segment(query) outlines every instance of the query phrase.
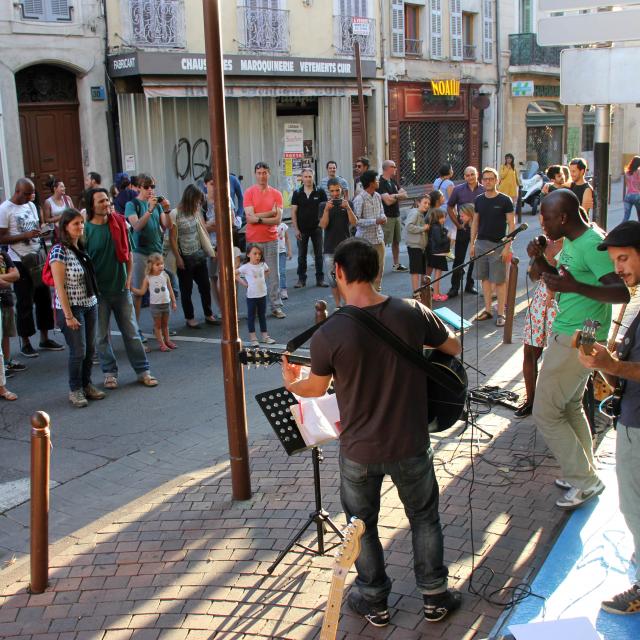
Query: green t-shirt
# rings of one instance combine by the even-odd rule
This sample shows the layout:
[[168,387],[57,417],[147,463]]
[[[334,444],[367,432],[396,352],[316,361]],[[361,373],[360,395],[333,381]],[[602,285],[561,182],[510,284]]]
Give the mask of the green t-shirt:
[[[578,282],[596,286],[600,285],[600,278],[614,272],[614,266],[607,251],[598,251],[597,246],[604,237],[603,233],[591,227],[573,242],[565,237],[562,250],[558,258],[558,265],[564,266]],[[612,305],[600,302],[575,293],[559,293],[555,295],[558,303],[558,312],[553,325],[553,331],[561,334],[572,335],[577,329],[581,329],[586,319],[598,320],[601,324],[596,335],[597,340],[607,340],[612,314]]]
[[[156,253],[162,254],[163,234],[160,222],[160,215],[162,211],[162,207],[158,204],[156,206],[142,231],[137,231],[133,233],[133,251],[140,254],[149,255]],[[148,206],[148,202],[135,199],[126,204],[125,211],[125,217],[136,216],[140,219],[147,212]],[[136,211],[136,202],[139,208]]]
[[87,252],[91,258],[95,269],[99,293],[105,295],[124,292],[127,275],[126,263],[117,262],[115,246],[108,224],[98,225],[88,221],[85,223],[84,236]]

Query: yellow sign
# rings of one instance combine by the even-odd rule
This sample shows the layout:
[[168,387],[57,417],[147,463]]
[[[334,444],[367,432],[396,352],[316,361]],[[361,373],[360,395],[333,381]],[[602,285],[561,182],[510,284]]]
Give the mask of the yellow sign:
[[285,158],[284,162],[284,166],[285,170],[284,172],[285,176],[292,176],[293,174],[293,162],[291,158]]
[[431,80],[431,86],[433,95],[438,96],[460,96],[460,81],[452,79],[450,80],[439,80],[441,81]]

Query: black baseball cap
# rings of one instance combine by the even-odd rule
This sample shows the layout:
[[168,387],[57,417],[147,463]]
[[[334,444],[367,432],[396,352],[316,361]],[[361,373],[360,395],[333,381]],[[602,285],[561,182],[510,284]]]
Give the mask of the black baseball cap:
[[601,243],[597,246],[597,250],[604,251],[609,247],[633,247],[640,250],[640,222],[634,221],[627,221],[620,224],[610,231]]

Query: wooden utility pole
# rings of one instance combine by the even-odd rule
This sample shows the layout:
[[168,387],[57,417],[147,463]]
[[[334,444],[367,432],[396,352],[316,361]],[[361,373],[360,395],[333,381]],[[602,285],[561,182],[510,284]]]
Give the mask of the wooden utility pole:
[[363,90],[360,48],[360,43],[356,40],[354,43],[354,48],[356,71],[357,80],[358,98],[360,120],[362,143],[361,147],[363,156],[368,156],[367,132],[367,128]]
[[209,112],[212,168],[214,179],[214,203],[216,215],[220,292],[222,311],[222,358],[232,486],[232,497],[236,500],[245,500],[251,498],[251,491],[244,382],[242,368],[238,357],[241,346],[238,330],[232,232],[232,218],[230,206],[223,63],[221,35],[220,4],[218,0],[203,0]]

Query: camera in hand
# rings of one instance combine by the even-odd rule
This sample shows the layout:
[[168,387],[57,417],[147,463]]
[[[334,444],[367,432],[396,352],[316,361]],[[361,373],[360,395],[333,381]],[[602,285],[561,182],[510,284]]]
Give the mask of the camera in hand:
[[164,201],[165,199],[165,197],[161,195],[157,197],[157,202],[160,203]]
[[337,208],[341,207],[342,205],[342,199],[332,199],[331,201],[333,206]]

